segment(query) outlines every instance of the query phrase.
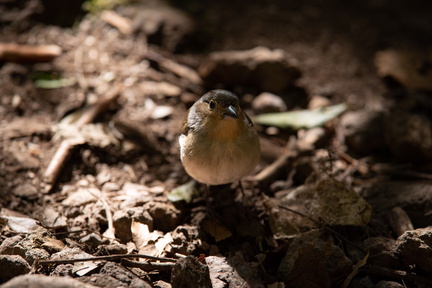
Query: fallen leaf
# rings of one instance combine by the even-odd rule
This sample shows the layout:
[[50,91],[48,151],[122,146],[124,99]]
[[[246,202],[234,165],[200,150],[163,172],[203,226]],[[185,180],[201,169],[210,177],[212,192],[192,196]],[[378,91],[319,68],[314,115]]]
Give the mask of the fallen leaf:
[[212,236],[213,236],[216,242],[219,242],[232,236],[232,232],[228,230],[228,229],[217,222],[218,221],[212,220],[207,220],[204,224],[204,228],[206,232],[207,232]]
[[167,196],[169,201],[173,202],[184,201],[187,203],[190,203],[193,197],[199,195],[199,191],[196,187],[196,180],[192,180],[188,182],[171,190],[169,194]]
[[5,223],[12,231],[19,233],[30,233],[34,232],[38,230],[46,230],[40,225],[39,221],[17,212],[4,208],[2,208],[0,212],[0,218],[1,222]]
[[281,128],[287,128],[289,127],[294,129],[307,128],[311,128],[321,126],[327,122],[333,119],[339,115],[347,109],[347,105],[343,103],[336,105],[330,106],[317,109],[295,111],[276,113],[261,114],[254,117],[254,122],[265,125],[271,126],[275,126]]
[[367,224],[371,218],[372,214],[372,209],[369,203],[354,191],[341,182],[331,179],[324,179],[317,182],[297,187],[279,202],[282,206],[305,215],[303,216],[288,211],[280,215],[286,215],[286,221],[290,221],[291,225],[304,228],[314,226],[309,217],[331,226],[347,225],[348,226],[363,226]]
[[75,85],[77,79],[73,78],[61,78],[59,79],[38,79],[34,81],[36,87],[38,88],[49,89],[53,89],[66,87]]
[[148,225],[132,220],[131,226],[132,238],[137,250],[139,250],[139,253],[158,257],[163,255],[165,249],[173,240],[171,233],[164,234],[160,231],[155,230],[155,231],[150,232]]
[[[71,207],[75,207],[82,206],[88,203],[96,202],[98,198],[94,195],[98,195],[100,193],[98,189],[94,188],[79,188],[78,190],[72,193],[65,199],[62,202],[63,205]],[[95,189],[94,193],[91,192],[92,189]]]

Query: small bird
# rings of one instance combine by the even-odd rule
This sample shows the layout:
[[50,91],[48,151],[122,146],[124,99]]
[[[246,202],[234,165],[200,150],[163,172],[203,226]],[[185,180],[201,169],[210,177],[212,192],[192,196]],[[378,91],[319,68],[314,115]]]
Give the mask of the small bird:
[[193,178],[199,182],[211,185],[221,185],[238,181],[252,171],[259,161],[260,155],[260,146],[258,136],[251,120],[242,110],[239,105],[239,100],[237,96],[229,91],[218,89],[204,94],[189,110],[179,138],[181,161],[187,173]]

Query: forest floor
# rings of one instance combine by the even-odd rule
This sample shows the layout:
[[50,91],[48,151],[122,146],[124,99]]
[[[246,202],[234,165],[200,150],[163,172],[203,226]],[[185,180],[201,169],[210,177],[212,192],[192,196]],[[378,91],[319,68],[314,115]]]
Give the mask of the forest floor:
[[[416,4],[403,1],[369,1],[349,5],[344,1],[253,1],[245,6],[239,1],[214,1],[205,5],[199,1],[186,1],[176,7],[157,1],[136,1],[120,6],[91,6],[92,13],[80,13],[80,7],[54,1],[5,1],[0,1],[0,228],[0,287],[43,287],[235,287],[432,287],[432,95],[432,4],[426,0]],[[236,93],[259,133],[262,153],[261,160],[252,175],[233,185],[209,187],[191,181],[180,162],[178,136],[188,108],[206,92],[219,87]],[[300,125],[264,124],[257,115],[285,111],[309,113]],[[334,107],[344,107],[344,111],[319,122]]]

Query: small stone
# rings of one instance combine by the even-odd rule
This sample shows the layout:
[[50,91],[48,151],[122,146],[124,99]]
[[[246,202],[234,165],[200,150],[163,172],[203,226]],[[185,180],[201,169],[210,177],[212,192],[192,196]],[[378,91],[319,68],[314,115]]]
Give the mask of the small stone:
[[144,208],[148,211],[151,216],[153,220],[154,225],[154,229],[156,229],[164,232],[168,232],[173,230],[178,224],[180,215],[180,211],[170,202],[159,202],[153,201],[155,202],[149,202],[144,205]]
[[17,196],[29,199],[36,199],[38,195],[38,191],[36,187],[35,186],[28,183],[24,183],[24,184],[19,185],[13,190],[13,194]]
[[[31,267],[30,266],[28,262],[22,257],[18,255],[0,255],[0,265],[1,269],[0,278],[0,283],[3,283],[17,276],[30,272]],[[23,287],[29,287],[27,286],[20,286]]]
[[71,276],[73,275],[73,271],[74,265],[72,264],[59,264],[61,265],[57,265],[54,269],[53,272],[51,272],[50,276]]
[[297,147],[298,147],[300,151],[310,151],[310,150],[323,147],[328,141],[329,136],[325,129],[322,127],[316,127],[312,128],[298,131],[298,136]]
[[190,255],[200,247],[202,247],[202,242],[200,238],[199,239],[199,234],[198,227],[189,225],[181,225],[174,230],[172,234],[173,241],[170,246],[172,247],[174,252],[179,253],[185,255]]
[[170,288],[172,287],[171,284],[168,283],[164,281],[160,280],[156,281],[153,284],[155,288]]
[[332,104],[330,100],[330,99],[327,98],[323,96],[317,95],[313,96],[312,96],[308,104],[308,109],[317,109],[329,106]]
[[114,213],[113,218],[113,223],[115,230],[115,234],[117,238],[118,238],[124,243],[128,242],[132,240],[131,225],[131,216],[124,210],[119,210]]
[[425,115],[417,114],[410,114],[405,112],[397,111],[387,116],[384,123],[385,130],[385,137],[387,145],[391,151],[399,160],[411,162],[420,162],[430,161],[432,158],[432,122],[430,118]]
[[173,287],[196,288],[194,287],[209,288],[213,287],[210,281],[209,270],[208,266],[198,261],[195,256],[188,256],[187,258],[183,258],[178,260],[172,271],[171,278],[171,284]]
[[119,184],[112,182],[107,182],[103,185],[102,190],[102,191],[107,192],[119,191],[121,188]]
[[44,240],[46,241],[42,244],[42,248],[52,254],[61,251],[65,246],[65,244],[60,240],[52,238],[46,237]]
[[340,124],[341,129],[340,134],[344,137],[346,145],[355,152],[364,155],[377,151],[385,147],[383,122],[384,118],[382,112],[367,110],[362,110],[358,111],[348,112],[341,117]]
[[287,110],[287,107],[285,103],[281,97],[272,93],[267,92],[263,92],[253,99],[252,103],[252,107],[255,112],[258,113],[263,113],[282,112]]

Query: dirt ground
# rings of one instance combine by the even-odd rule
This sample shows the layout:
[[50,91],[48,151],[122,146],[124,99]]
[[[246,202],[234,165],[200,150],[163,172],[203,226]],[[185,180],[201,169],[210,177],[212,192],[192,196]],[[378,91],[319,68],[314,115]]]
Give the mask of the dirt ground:
[[[29,283],[51,287],[182,287],[432,287],[432,112],[432,3],[428,1],[365,1],[348,4],[344,1],[209,1],[174,1],[170,4],[157,1],[125,1],[113,6],[93,0],[89,14],[80,8],[82,3],[69,4],[46,0],[2,1],[0,5],[0,208],[0,245],[1,287],[23,287]],[[260,137],[262,157],[253,174],[238,184],[210,187],[190,181],[180,161],[178,138],[180,129],[189,107],[207,91],[216,88],[229,89],[239,96],[243,108],[252,117],[268,112],[301,111],[344,103],[347,108],[343,113],[312,127],[280,127],[254,122]],[[43,57],[31,47],[10,47],[6,43],[25,45],[57,45],[43,48]],[[92,258],[79,263],[73,259]]]

